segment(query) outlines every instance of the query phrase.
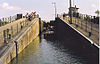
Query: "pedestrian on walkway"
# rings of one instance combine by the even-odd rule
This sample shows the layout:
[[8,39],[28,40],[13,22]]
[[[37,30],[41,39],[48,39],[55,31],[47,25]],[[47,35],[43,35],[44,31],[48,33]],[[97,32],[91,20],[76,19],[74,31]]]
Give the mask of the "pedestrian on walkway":
[[31,21],[31,14],[28,15],[28,20]]
[[25,19],[28,19],[28,15],[30,14],[26,13],[25,17],[27,18]]

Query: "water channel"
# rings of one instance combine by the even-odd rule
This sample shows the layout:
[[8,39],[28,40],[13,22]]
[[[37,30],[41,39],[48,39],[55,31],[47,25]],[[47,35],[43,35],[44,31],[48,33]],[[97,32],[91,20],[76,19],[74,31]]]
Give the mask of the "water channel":
[[[86,52],[87,56],[85,55],[85,56],[80,54],[80,53],[75,52],[73,49],[68,48],[60,43],[62,43],[62,41],[54,39],[46,39],[42,38],[40,39],[39,35],[34,41],[33,39],[33,43],[32,41],[29,46],[28,46],[19,54],[17,58],[13,59],[9,64],[98,64],[97,56],[99,55],[94,55],[97,53],[93,53],[89,52],[87,54]],[[88,54],[93,54],[89,56]]]

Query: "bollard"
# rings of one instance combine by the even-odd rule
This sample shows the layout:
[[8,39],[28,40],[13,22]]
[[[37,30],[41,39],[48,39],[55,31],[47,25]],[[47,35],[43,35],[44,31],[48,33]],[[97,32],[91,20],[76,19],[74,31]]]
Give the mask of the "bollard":
[[90,33],[89,31],[89,38],[92,34],[91,31]]
[[22,31],[23,25],[22,27],[22,22],[20,22],[20,25]]
[[76,28],[78,27],[77,23],[76,26],[75,24]]
[[11,39],[12,37],[10,33],[8,38]]
[[69,24],[73,24],[72,23],[69,19]]

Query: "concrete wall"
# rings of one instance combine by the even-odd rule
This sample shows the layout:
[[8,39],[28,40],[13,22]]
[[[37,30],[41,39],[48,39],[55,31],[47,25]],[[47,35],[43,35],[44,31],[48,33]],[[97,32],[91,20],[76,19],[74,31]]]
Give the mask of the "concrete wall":
[[[89,41],[88,39],[83,36],[78,32],[71,27],[67,23],[60,19],[60,18],[56,18],[56,21],[55,21],[55,35],[56,37],[55,38],[57,38],[58,40],[61,40],[62,42],[61,44],[64,44],[67,47],[71,48],[71,49],[75,49],[75,51],[80,51],[81,48],[81,52],[79,52],[81,54],[82,52],[90,52],[88,50],[91,50],[91,52],[94,52],[98,56],[99,48],[98,48],[92,44],[91,44],[91,41]],[[85,50],[85,51],[82,51]],[[87,49],[89,49],[87,50]],[[65,41],[65,42],[64,41]],[[97,58],[98,58],[98,57]]]
[[6,48],[4,52],[1,53],[0,58],[0,64],[8,64],[13,58],[17,56],[17,54],[19,54],[24,48],[30,44],[31,41],[32,43],[32,40],[36,38],[39,34],[39,18],[35,18],[32,22],[34,23],[31,24],[19,33],[15,38],[15,39],[12,40],[11,43],[7,44],[8,45],[4,48]]
[[[62,46],[68,50],[69,51],[75,51],[69,54],[73,54],[71,55],[75,54],[77,56],[84,58],[86,58],[84,59],[88,61],[88,63],[86,64],[99,64],[99,48],[97,47],[93,44],[91,44],[92,41],[88,39],[83,35],[81,35],[83,34],[78,31],[74,29],[76,28],[71,27],[68,23],[67,23],[59,18],[56,18],[55,25],[55,31],[54,29],[55,33],[55,38],[53,39],[57,38],[56,39],[60,41],[61,42],[56,42],[59,44],[61,45],[59,46]],[[64,52],[66,52],[65,50]]]
[[[25,24],[25,20],[27,19],[23,18],[18,20],[17,20],[5,25],[0,27],[0,46],[1,48],[4,44],[4,30],[10,29],[9,30],[9,34],[13,35],[11,36],[13,37],[17,35],[17,33],[21,31],[21,27],[22,23]],[[25,27],[25,25],[22,26]],[[7,36],[6,35],[6,37],[7,37]]]

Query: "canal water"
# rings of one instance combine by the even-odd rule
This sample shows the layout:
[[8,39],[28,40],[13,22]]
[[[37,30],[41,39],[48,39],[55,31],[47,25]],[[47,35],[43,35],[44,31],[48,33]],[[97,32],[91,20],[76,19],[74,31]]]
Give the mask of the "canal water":
[[90,55],[94,57],[87,56],[89,55],[86,56],[82,55],[79,53],[78,53],[71,49],[66,47],[67,46],[65,46],[61,44],[62,42],[62,41],[54,39],[47,39],[41,38],[41,40],[39,36],[34,40],[32,40],[34,41],[30,43],[30,45],[25,48],[18,56],[18,57],[13,59],[9,64],[98,64],[98,60],[97,60],[96,56],[98,56],[97,54],[95,57],[95,53],[92,53],[90,52],[86,54],[94,54],[94,56],[92,55]]

